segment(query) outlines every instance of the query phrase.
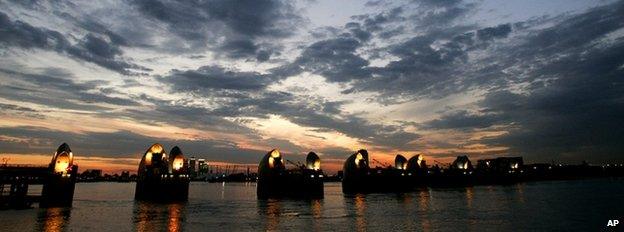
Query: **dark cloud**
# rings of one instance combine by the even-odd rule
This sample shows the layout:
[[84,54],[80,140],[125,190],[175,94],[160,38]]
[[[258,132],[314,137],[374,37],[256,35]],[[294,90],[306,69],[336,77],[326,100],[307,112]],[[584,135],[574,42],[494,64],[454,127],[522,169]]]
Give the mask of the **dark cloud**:
[[361,41],[368,41],[372,36],[373,35],[369,32],[362,29],[359,23],[349,23],[344,27],[348,28],[353,36],[354,37]]
[[399,35],[403,34],[405,31],[405,27],[403,26],[398,26],[398,27],[381,32],[378,34],[379,38],[384,39],[388,39],[393,37]]
[[392,23],[404,21],[406,18],[402,16],[403,12],[404,11],[402,7],[396,7],[386,11],[376,14],[357,15],[350,18],[361,21],[365,30],[371,32],[384,30],[384,27]]
[[122,53],[118,47],[112,45],[106,41],[95,36],[90,34],[85,37],[84,44],[84,48],[88,51],[96,56],[107,58],[111,58]]
[[120,34],[111,30],[108,26],[101,23],[94,18],[79,19],[66,12],[55,12],[56,14],[70,22],[75,22],[79,26],[87,31],[92,33],[101,35],[107,38],[113,45],[118,46],[133,46],[137,45],[136,41],[129,40]]
[[602,161],[606,161],[619,158],[624,148],[620,140],[624,134],[624,102],[621,97],[624,92],[624,82],[621,78],[624,74],[621,66],[624,62],[624,43],[621,42],[613,47],[591,51],[582,58],[574,56],[544,67],[544,70],[536,70],[536,75],[543,71],[559,73],[560,78],[545,85],[535,87],[529,95],[511,95],[519,102],[524,103],[514,108],[502,107],[499,99],[492,99],[495,95],[487,96],[483,104],[488,110],[500,113],[510,118],[515,125],[508,134],[488,141],[494,144],[504,144],[512,147],[513,151],[524,153],[544,159],[556,157],[560,159],[571,160],[588,159]]
[[381,5],[383,2],[383,0],[378,0],[374,1],[375,0],[371,1],[367,1],[365,4],[365,6],[372,7]]
[[14,110],[12,111],[29,112],[38,112],[38,111],[28,107],[16,106],[18,105],[0,103],[0,109],[4,110],[2,111]]
[[46,69],[40,74],[35,74],[25,73],[4,69],[0,69],[0,79],[4,79],[0,87],[2,93],[2,97],[13,101],[28,102],[63,109],[90,110],[105,110],[110,108],[98,105],[104,103],[123,106],[139,106],[138,102],[126,98],[114,97],[101,92],[100,86],[106,84],[106,82],[100,81],[91,81],[82,83],[78,83],[68,78],[73,76],[64,70],[56,69]]
[[624,14],[624,3],[617,2],[612,4],[591,9],[584,13],[577,15],[568,16],[559,21],[555,21],[556,25],[542,30],[537,30],[527,38],[528,41],[521,46],[516,47],[512,54],[515,59],[530,58],[542,58],[549,57],[569,51],[574,51],[579,52],[578,49],[585,49],[585,46],[590,45],[592,41],[609,33],[615,31],[624,27]]
[[171,85],[174,90],[179,91],[207,92],[208,91],[234,90],[251,91],[264,89],[267,85],[271,83],[273,79],[269,76],[254,72],[241,72],[229,70],[216,66],[205,66],[195,70],[189,70],[185,71],[175,70],[171,71],[170,75],[158,79]]
[[210,140],[185,140],[165,139],[164,135],[152,137],[140,135],[129,131],[121,131],[109,133],[92,132],[86,133],[74,133],[67,131],[52,130],[39,127],[0,127],[0,135],[8,136],[8,139],[0,139],[0,145],[6,153],[28,154],[35,153],[50,154],[62,143],[68,143],[77,157],[99,156],[108,157],[131,157],[140,158],[152,143],[160,143],[169,149],[174,146],[179,146],[187,156],[192,156],[218,161],[244,163],[254,163],[267,152],[242,148],[230,141]]
[[315,128],[319,128],[321,132],[339,132],[371,145],[385,147],[386,149],[399,148],[410,148],[410,142],[420,137],[418,134],[406,132],[402,126],[396,126],[384,125],[372,123],[365,119],[354,115],[342,115],[342,111],[338,108],[343,102],[332,102],[322,99],[299,99],[289,93],[269,92],[254,98],[240,98],[212,112],[218,113],[224,116],[240,116],[265,118],[269,115],[279,115],[298,125]]
[[361,43],[356,39],[347,37],[338,38],[320,41],[314,43],[307,47],[297,59],[293,63],[277,69],[273,71],[279,76],[291,76],[305,71],[322,75],[330,82],[343,82],[350,81],[354,79],[363,79],[369,77],[371,73],[367,66],[369,65],[369,61],[356,54],[356,49],[360,47]]
[[403,7],[396,7],[386,11],[375,14],[358,15],[350,17],[357,22],[348,22],[345,26],[353,35],[353,37],[357,38],[361,41],[365,42],[372,38],[374,33],[380,37],[380,38],[387,39],[398,35],[404,31],[404,26],[399,24],[407,19],[403,15]]
[[232,41],[228,41],[220,48],[222,49],[230,52],[229,56],[235,58],[242,58],[250,56],[254,54],[255,54],[258,49],[258,46],[251,40],[236,40]]
[[[388,147],[392,146],[407,147],[409,142],[420,137],[416,134],[405,132],[402,127],[374,124],[354,115],[342,115],[340,108],[344,102],[334,102],[321,98],[302,98],[286,92],[275,92],[266,90],[266,86],[274,81],[271,77],[252,72],[245,72],[229,71],[220,67],[206,66],[194,71],[174,71],[168,76],[159,78],[159,80],[170,85],[171,89],[176,92],[191,92],[200,96],[221,99],[221,104],[216,107],[209,109],[186,106],[175,107],[178,117],[183,118],[194,117],[184,115],[199,115],[201,118],[187,120],[191,122],[214,125],[212,122],[204,122],[204,120],[217,121],[222,117],[246,117],[267,118],[271,115],[279,115],[296,124],[307,127],[320,128],[332,131],[336,131],[356,138],[367,143]],[[347,40],[344,45],[339,42],[331,45],[336,49],[353,49]],[[158,111],[164,112],[171,111],[159,109]],[[162,103],[156,103],[160,106],[167,105]],[[224,125],[232,126],[230,122]],[[166,106],[167,109],[174,106]],[[166,119],[170,123],[174,121]]]
[[[624,26],[624,4],[620,2],[578,13],[533,18],[523,22],[503,22],[490,28],[464,21],[476,8],[477,4],[454,0],[443,1],[423,0],[366,15],[357,15],[342,27],[314,28],[310,33],[316,40],[299,43],[300,55],[270,70],[245,72],[213,65],[190,70],[174,69],[165,75],[154,77],[178,98],[164,100],[149,94],[129,95],[116,87],[106,87],[107,81],[82,81],[63,70],[49,69],[22,71],[18,68],[4,67],[0,72],[0,96],[8,102],[24,102],[64,109],[88,111],[104,118],[126,118],[149,125],[165,124],[214,132],[240,135],[256,142],[284,148],[294,153],[303,153],[307,149],[287,140],[261,138],[242,118],[266,118],[277,116],[311,129],[306,135],[318,137],[312,132],[338,132],[379,150],[437,148],[454,148],[458,150],[476,144],[510,148],[509,152],[537,160],[612,159],[624,150],[620,142],[624,124],[623,87],[624,42],[621,31]],[[53,14],[85,31],[64,33],[10,18],[7,14],[0,12],[0,47],[54,51],[125,74],[144,69],[123,58],[125,47],[138,47],[182,53],[189,58],[205,58],[202,53],[209,49],[217,54],[215,58],[270,61],[284,50],[282,40],[293,35],[304,21],[291,2],[269,0],[243,1],[210,0],[206,1],[130,1],[133,13],[120,20],[129,26],[113,26],[88,16],[76,16],[55,10]],[[203,154],[212,159],[254,163],[265,151],[242,150],[236,142],[189,137],[185,140],[158,139],[126,131],[78,134],[31,127],[0,128],[0,133],[6,137],[0,144],[9,151],[47,152],[64,138],[86,154],[124,156],[141,153],[155,140],[184,146],[185,152]],[[447,108],[436,119],[424,122],[402,122],[398,125],[380,123],[343,111],[344,102],[307,95],[305,90],[294,93],[275,91],[268,87],[289,77],[306,72],[323,76],[326,80],[346,87],[342,94],[365,92],[376,96],[371,100],[386,104],[444,97],[473,90],[486,93],[476,105]],[[465,135],[467,141],[446,141],[424,144],[420,133],[408,132],[407,127],[416,127],[426,131]],[[36,118],[46,114],[38,109],[9,103],[0,103],[4,114]],[[328,148],[319,152],[327,158],[340,158],[353,152],[340,148]],[[502,135],[469,139],[472,132],[506,131]],[[19,3],[33,11],[53,11],[33,2]],[[127,88],[144,85],[140,80],[124,80]],[[366,5],[377,7],[391,5],[380,1],[371,1]],[[113,109],[100,103],[117,106],[136,106],[135,108]],[[376,59],[388,61],[385,65],[370,66]]]
[[345,148],[337,147],[327,147],[329,148],[320,149],[315,151],[319,156],[320,154],[321,159],[336,159],[341,161],[342,163],[344,159],[355,152],[354,150],[350,150]]
[[4,28],[0,32],[0,44],[7,46],[14,46],[29,49],[37,48],[40,49],[52,50],[70,55],[72,57],[99,65],[108,69],[125,74],[132,74],[132,69],[145,70],[145,68],[125,61],[119,57],[122,53],[118,46],[95,36],[91,34],[86,35],[78,44],[71,44],[66,37],[57,31],[31,26],[30,24],[20,21],[11,21],[9,17],[0,11],[0,28]]
[[68,42],[62,34],[56,31],[33,27],[29,24],[21,21],[11,21],[9,17],[4,13],[0,12],[0,27],[3,28],[0,32],[0,40],[4,45],[13,46],[17,46],[25,48],[38,48],[58,50],[62,50],[68,46]]
[[[432,129],[474,130],[492,126],[501,126],[507,133],[500,136],[484,138],[480,142],[490,145],[509,147],[511,153],[524,155],[533,160],[548,161],[552,159],[568,162],[579,162],[584,159],[595,162],[605,162],[620,158],[624,147],[620,141],[623,135],[624,115],[624,82],[621,77],[624,76],[624,40],[618,38],[596,46],[596,42],[613,32],[624,27],[624,4],[618,3],[611,5],[592,9],[583,14],[572,16],[551,27],[537,30],[525,38],[524,42],[506,50],[514,51],[511,56],[505,57],[497,56],[501,64],[513,64],[512,68],[524,67],[504,82],[488,82],[484,87],[492,89],[479,104],[482,109],[478,115],[462,112],[443,116],[439,119],[427,122],[425,127]],[[508,88],[521,83],[527,86],[522,92],[511,92]],[[498,80],[503,79],[507,75],[501,75]]]
[[[342,33],[336,32],[335,37],[315,42],[305,48],[301,54],[294,62],[274,70],[275,74],[281,77],[295,75],[301,72],[309,72],[321,75],[331,82],[354,82],[353,87],[342,92],[351,93],[362,91],[380,92],[379,101],[385,104],[426,96],[437,98],[469,88],[457,81],[471,69],[466,67],[470,51],[486,49],[491,42],[475,43],[476,26],[470,25],[461,25],[449,26],[448,23],[463,16],[476,6],[458,1],[441,2],[421,2],[417,10],[406,4],[378,14],[352,16],[355,21],[346,24]],[[369,49],[368,43],[373,37],[388,38],[406,32],[406,26],[414,27],[414,22],[423,28],[415,28],[419,35],[381,48]],[[480,33],[495,37],[501,37],[503,33],[498,31],[511,26],[507,24],[493,29],[485,29]],[[383,67],[370,67],[370,62],[365,57],[372,59],[388,59],[393,60]],[[447,14],[442,16],[446,21],[432,20],[435,22],[425,22],[428,14]]]
[[254,57],[255,55],[255,59],[260,62],[268,61],[273,53],[278,53],[281,48],[264,43],[260,44],[256,43],[252,40],[248,39],[244,39],[242,40],[233,40],[225,42],[218,50],[219,51],[227,53],[227,57],[239,59]]
[[419,22],[416,26],[416,29],[421,29],[429,30],[447,26],[465,17],[477,7],[477,4],[473,3],[466,3],[461,0],[445,0],[441,1],[429,0],[417,1],[420,2],[420,6],[417,11],[418,12],[411,17]]
[[503,118],[501,118],[501,115],[493,114],[476,114],[463,110],[454,112],[443,115],[438,119],[436,119],[423,123],[421,127],[423,129],[456,129],[460,130],[467,129],[471,130],[485,128],[493,126],[503,122]]
[[477,30],[477,38],[481,40],[489,40],[499,38],[504,38],[508,36],[511,32],[512,31],[511,26],[510,24],[502,24],[495,27],[490,27]]
[[261,62],[268,61],[271,55],[271,52],[266,50],[261,50],[256,53],[256,59]]
[[0,115],[14,116],[17,115],[28,118],[38,119],[42,119],[46,117],[42,114],[47,112],[32,109],[34,108],[20,106],[12,104],[10,104],[0,103]]
[[[461,19],[464,18],[476,8],[477,4],[473,3],[466,3],[460,0],[444,1],[414,1],[394,7],[388,10],[378,13],[358,15],[350,17],[359,24],[350,23],[346,25],[357,25],[357,27],[347,27],[355,37],[363,41],[367,41],[372,34],[382,39],[388,39],[398,35],[415,32],[416,34],[431,33],[438,33],[448,31],[455,33],[453,28],[454,24],[463,24],[463,22],[456,23]],[[375,4],[382,4],[378,2]]]
[[435,44],[439,40],[433,35],[426,35],[412,38],[402,43],[390,46],[389,53],[400,59],[389,62],[386,66],[373,68],[365,67],[360,67],[360,69],[368,71],[367,75],[360,75],[355,77],[356,81],[353,87],[349,92],[358,91],[372,91],[381,93],[380,101],[384,101],[384,99],[401,98],[407,97],[412,98],[417,98],[423,96],[433,97],[444,96],[449,93],[458,91],[460,87],[453,83],[458,74],[463,72],[461,68],[466,61],[468,56],[465,46],[459,41],[452,40],[439,45]]
[[222,116],[228,115],[218,111],[208,109],[207,107],[193,105],[187,100],[183,99],[176,101],[171,101],[156,99],[144,95],[135,97],[147,103],[142,109],[128,109],[122,112],[118,112],[108,115],[104,114],[103,116],[116,117],[125,117],[134,119],[138,122],[150,125],[156,125],[169,124],[184,128],[192,128],[219,133],[244,135],[250,139],[260,139],[258,132],[243,125],[240,120],[227,120]]
[[235,31],[241,34],[255,36],[282,37],[292,35],[294,27],[297,25],[300,16],[296,15],[294,7],[288,2],[269,0],[249,0],[239,1],[217,0],[207,2],[202,5],[203,10],[207,12],[210,18],[219,20],[223,22]]
[[19,4],[25,7],[29,8],[33,8],[37,6],[38,6],[41,1],[39,0],[8,0],[11,2],[15,4]]
[[260,40],[285,38],[292,35],[303,21],[290,2],[275,0],[228,1],[224,0],[213,0],[209,1],[132,1],[139,11],[169,25],[169,30],[190,42],[193,48],[200,48],[205,47],[209,44],[219,44],[215,46],[229,58],[240,58],[255,57],[259,61],[266,61],[270,57],[268,51],[275,48],[265,46]]
[[441,7],[451,7],[459,4],[463,1],[461,0],[419,0],[414,2],[418,2],[426,6]]

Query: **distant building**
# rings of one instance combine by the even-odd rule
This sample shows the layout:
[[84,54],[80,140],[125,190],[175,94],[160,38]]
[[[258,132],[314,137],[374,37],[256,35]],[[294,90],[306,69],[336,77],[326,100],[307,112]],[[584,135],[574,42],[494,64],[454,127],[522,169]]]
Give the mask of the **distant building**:
[[129,182],[130,180],[130,175],[129,171],[122,171],[122,172],[118,180],[118,181],[123,182]]
[[80,179],[86,181],[97,181],[102,179],[103,178],[102,171],[101,169],[87,169],[80,175]]
[[197,161],[195,157],[191,157],[189,161],[189,171],[191,175],[193,177],[197,175]]
[[206,159],[198,159],[198,163],[197,176],[204,177],[207,175],[208,171],[208,165],[205,160]]

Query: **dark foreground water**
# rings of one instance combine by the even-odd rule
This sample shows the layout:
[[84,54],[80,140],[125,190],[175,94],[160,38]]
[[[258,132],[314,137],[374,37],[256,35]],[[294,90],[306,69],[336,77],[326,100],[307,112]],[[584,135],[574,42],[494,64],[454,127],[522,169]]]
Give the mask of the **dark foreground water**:
[[208,231],[254,231],[277,230],[310,231],[517,231],[606,231],[608,219],[617,219],[624,225],[624,179],[599,179],[591,180],[524,183],[510,186],[482,186],[465,188],[427,189],[405,194],[375,194],[348,196],[342,195],[340,183],[325,183],[325,198],[321,200],[275,200],[261,201],[256,199],[254,183],[191,183],[190,198],[186,204],[154,204],[138,203],[133,200],[134,183],[81,183],[77,185],[73,209],[37,209],[0,211],[0,231]]

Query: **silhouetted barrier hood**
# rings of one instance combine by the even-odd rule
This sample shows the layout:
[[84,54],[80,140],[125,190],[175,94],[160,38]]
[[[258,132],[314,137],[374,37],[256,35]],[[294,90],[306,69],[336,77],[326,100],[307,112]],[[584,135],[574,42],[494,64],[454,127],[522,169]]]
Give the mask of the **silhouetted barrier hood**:
[[396,169],[405,170],[407,169],[407,159],[403,156],[399,154],[395,156],[395,167]]
[[167,163],[167,157],[162,145],[158,143],[156,143],[150,146],[143,156],[140,163],[138,173],[139,177],[146,174],[144,173],[151,172],[154,174],[164,174],[168,170]]
[[407,165],[407,169],[410,170],[416,170],[426,168],[426,163],[424,159],[424,156],[420,154],[419,154],[410,158]]
[[64,143],[59,146],[50,163],[49,168],[55,173],[67,174],[73,165],[73,154],[68,144]]
[[276,149],[272,149],[274,150],[269,151],[262,159],[259,164],[258,169],[258,175],[265,175],[274,172],[280,171],[284,171],[285,167],[283,162],[283,158],[279,151]]
[[343,172],[345,176],[352,172],[360,170],[368,170],[369,168],[369,161],[368,153],[366,150],[362,149],[355,153],[350,156],[345,162],[343,166]]
[[180,148],[176,146],[172,148],[168,157],[162,145],[156,143],[149,147],[143,156],[139,165],[138,175],[135,193],[135,199],[142,200],[169,201],[186,201],[188,197],[189,182],[188,167],[185,163],[184,156]]
[[[277,149],[273,149],[266,154],[261,160],[258,167],[258,180],[256,189],[257,195],[259,199],[266,199],[272,197],[304,197],[323,198],[323,177],[321,169],[319,156],[313,152],[308,153],[305,165],[299,162],[295,163],[285,159]],[[286,171],[285,162],[291,163],[294,167]]]
[[317,154],[313,152],[309,152],[306,158],[306,168],[312,170],[317,170],[315,171],[321,170],[321,162],[320,158]]
[[468,170],[473,169],[472,163],[471,162],[468,157],[464,155],[465,156],[458,156],[457,158],[452,164],[450,168],[455,169],[459,169]]
[[181,150],[178,146],[174,146],[170,152],[169,163],[169,172],[172,173],[178,174],[179,173],[186,173],[188,167],[187,166],[185,161],[184,156]]

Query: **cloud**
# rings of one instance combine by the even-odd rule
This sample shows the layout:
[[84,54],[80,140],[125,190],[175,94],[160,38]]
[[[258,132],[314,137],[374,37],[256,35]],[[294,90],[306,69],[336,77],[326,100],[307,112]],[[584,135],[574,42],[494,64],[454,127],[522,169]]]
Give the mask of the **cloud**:
[[[376,14],[357,15],[351,18],[356,22],[350,22],[334,33],[335,37],[313,42],[305,48],[293,62],[272,70],[277,76],[284,77],[296,75],[302,72],[308,72],[324,76],[329,82],[352,83],[351,87],[342,93],[369,92],[380,92],[378,102],[389,103],[423,97],[443,97],[449,94],[461,91],[468,87],[456,80],[466,73],[470,51],[486,49],[490,44],[483,42],[476,44],[477,27],[470,25],[449,25],[450,22],[463,16],[475,7],[473,4],[466,4],[460,1],[451,1],[442,3],[423,2],[416,8],[410,5],[404,5]],[[374,38],[386,39],[405,32],[410,26],[417,36],[404,37],[397,43],[390,43],[379,48],[369,47]],[[506,24],[498,27],[481,29],[482,36],[502,37],[505,32],[500,32],[511,25]],[[370,59],[376,59],[390,61],[384,66],[371,67]],[[426,18],[438,14],[448,14],[442,16],[446,21],[435,20],[426,23]]]
[[451,7],[461,3],[463,1],[461,0],[441,0],[443,1],[435,0],[418,0],[420,1],[416,1],[424,5],[428,6],[439,7]]
[[477,4],[471,3],[465,3],[461,0],[439,1],[434,1],[427,0],[423,1],[417,1],[421,3],[417,13],[411,17],[419,22],[415,28],[425,29],[429,30],[447,26],[466,16],[476,8]]
[[259,61],[266,61],[275,47],[262,42],[264,40],[279,39],[292,36],[304,19],[296,13],[298,12],[290,2],[275,0],[230,1],[224,0],[212,0],[210,1],[132,1],[138,10],[144,14],[168,25],[170,31],[190,42],[193,48],[203,48],[215,43],[218,50],[230,58],[255,58]]
[[79,134],[68,131],[60,131],[37,127],[0,127],[0,134],[9,137],[0,138],[0,144],[3,148],[3,152],[16,154],[36,152],[49,155],[59,145],[64,142],[68,143],[76,156],[134,157],[139,158],[152,143],[162,143],[167,149],[178,145],[188,157],[192,155],[197,157],[208,158],[214,161],[245,163],[255,163],[266,151],[255,150],[238,147],[236,143],[227,141],[209,140],[176,140],[145,136],[128,131],[121,131],[109,133],[92,132]]
[[222,113],[227,112],[228,116],[237,116],[266,117],[269,115],[279,115],[296,124],[301,126],[315,128],[327,132],[338,132],[357,139],[364,143],[389,149],[394,149],[409,148],[412,141],[420,137],[417,133],[406,132],[403,127],[397,126],[372,123],[365,119],[354,115],[346,115],[338,108],[342,103],[329,101],[322,99],[311,99],[307,100],[294,98],[295,96],[285,93],[267,92],[255,98],[244,98],[238,99],[215,111]]
[[[50,120],[58,110],[67,115],[93,115],[107,124],[106,119],[122,119],[139,127],[170,127],[197,132],[176,136],[179,140],[151,137],[120,125],[114,125],[117,131],[108,133],[83,130],[80,134],[37,127],[0,127],[0,145],[12,151],[47,153],[65,138],[85,154],[118,157],[141,154],[148,145],[156,140],[183,146],[184,151],[224,161],[253,162],[267,151],[256,151],[256,147],[277,146],[296,153],[308,150],[306,141],[263,134],[258,122],[288,121],[307,138],[321,142],[335,135],[377,151],[431,151],[438,155],[511,153],[542,161],[591,159],[596,160],[614,159],[624,148],[619,143],[624,117],[622,95],[624,4],[618,2],[580,12],[571,10],[562,15],[538,16],[519,22],[505,22],[511,18],[482,17],[478,2],[450,1],[369,2],[367,10],[334,25],[310,28],[304,12],[293,2],[272,0],[250,1],[129,1],[116,4],[75,2],[64,4],[39,4],[32,2],[2,3],[0,41],[5,56],[0,74],[0,107],[4,116],[25,121]],[[45,56],[29,61],[25,55],[37,50],[50,51],[82,62],[94,64],[120,73],[96,72],[85,75],[84,71]],[[353,152],[330,142],[319,145],[319,153],[330,159],[339,159]],[[310,87],[307,78],[320,76],[320,87]],[[143,65],[155,68],[154,73],[138,73],[147,70]],[[225,138],[206,139],[215,133]]]
[[28,73],[4,69],[0,69],[0,78],[3,82],[0,86],[3,98],[21,102],[27,102],[62,109],[91,110],[105,110],[110,108],[101,105],[101,103],[122,106],[138,106],[139,103],[130,99],[112,96],[102,92],[101,86],[107,83],[103,81],[89,81],[82,83],[78,83],[69,78],[73,76],[65,70],[59,69],[47,69],[38,74]]
[[275,69],[274,72],[279,76],[291,76],[305,71],[318,74],[323,76],[330,82],[346,82],[355,79],[362,79],[367,78],[372,74],[368,68],[369,61],[355,54],[357,48],[362,45],[358,40],[348,37],[340,37],[338,38],[330,39],[316,42],[308,46],[296,60],[290,64]]
[[28,107],[24,107],[12,104],[10,104],[0,103],[0,115],[8,116],[15,115],[19,115],[26,118],[41,119],[45,118],[44,114],[45,112]]
[[508,36],[511,32],[512,31],[511,26],[510,24],[502,24],[495,27],[490,27],[477,30],[477,38],[481,40],[491,40],[497,38],[504,38]]
[[[501,126],[506,133],[499,136],[482,138],[481,142],[491,146],[508,146],[511,153],[521,154],[535,160],[548,161],[552,159],[563,161],[577,161],[587,159],[603,162],[619,158],[624,148],[619,140],[622,136],[624,121],[623,80],[619,77],[624,76],[624,41],[619,33],[619,38],[599,45],[596,42],[607,38],[624,27],[623,5],[618,3],[611,5],[592,9],[583,14],[571,16],[551,27],[536,30],[514,47],[503,49],[513,51],[509,57],[497,56],[503,64],[514,64],[510,67],[498,67],[512,70],[518,67],[527,67],[513,73],[518,76],[510,76],[507,82],[488,82],[483,86],[495,90],[484,95],[484,99],[478,102],[481,109],[479,114],[473,114],[462,111],[452,114],[444,115],[438,119],[425,123],[425,128],[434,129],[474,130],[494,126]],[[519,84],[525,85],[521,92],[511,90]]]
[[67,46],[67,42],[64,36],[58,32],[34,27],[27,23],[19,21],[11,21],[9,17],[0,11],[0,26],[5,29],[0,31],[1,42],[6,45],[11,45],[26,48],[38,48],[55,49],[60,50]]
[[474,114],[464,110],[459,111],[450,113],[443,115],[439,118],[423,123],[422,124],[421,128],[426,129],[458,129],[456,130],[468,129],[472,130],[476,129],[487,128],[498,124],[504,121],[500,115],[494,114]]
[[[426,96],[432,97],[443,96],[456,91],[461,87],[453,84],[456,78],[468,57],[465,45],[461,45],[461,41],[453,40],[434,46],[438,41],[435,35],[425,35],[414,37],[402,43],[390,46],[389,53],[399,58],[390,62],[385,66],[372,68],[368,67],[358,67],[362,70],[368,70],[367,75],[358,75],[351,79],[356,80],[351,91],[372,91],[382,93],[382,99],[387,96],[392,98],[407,94],[413,97]],[[342,75],[348,78],[349,75]],[[371,76],[375,78],[367,78]]]
[[[267,85],[274,82],[274,76],[260,74],[252,72],[241,72],[229,70],[214,66],[207,66],[191,71],[174,71],[168,76],[159,78],[161,82],[168,83],[173,92],[192,92],[199,96],[222,99],[220,103],[208,109],[203,109],[186,106],[182,108],[198,110],[195,112],[188,112],[181,108],[179,117],[186,118],[183,114],[194,115],[201,115],[205,118],[220,117],[240,117],[267,118],[271,115],[279,115],[300,126],[318,128],[325,130],[339,132],[358,139],[365,143],[378,146],[384,146],[388,149],[393,146],[400,147],[409,147],[408,143],[419,137],[417,134],[405,132],[403,128],[396,126],[383,125],[371,123],[360,117],[353,115],[344,115],[339,107],[345,102],[337,102],[318,97],[302,98],[286,92],[272,91],[266,89]],[[339,42],[330,42],[334,48],[339,49],[350,46],[349,41]]]
[[198,68],[197,70],[190,70],[182,71],[173,69],[169,75],[158,79],[170,85],[175,91],[180,91],[206,92],[211,91],[235,90],[250,91],[264,89],[267,85],[271,83],[273,79],[269,76],[254,72],[240,72],[233,70],[226,70],[225,68],[217,66],[206,66]]
[[375,14],[369,14],[352,16],[351,18],[362,23],[361,24],[353,22],[347,24],[347,25],[352,25],[352,33],[361,40],[366,41],[371,34],[374,33],[384,34],[383,38],[388,38],[392,37],[391,35],[395,34],[399,31],[403,31],[403,27],[393,25],[398,22],[402,22],[407,19],[401,15],[404,13],[403,7],[396,7],[386,11]]
[[124,74],[132,74],[132,69],[147,70],[141,66],[124,61],[119,57],[122,53],[118,46],[95,36],[89,33],[76,44],[71,44],[60,32],[43,28],[31,26],[30,24],[20,21],[11,21],[9,17],[0,11],[0,27],[4,28],[0,33],[0,44],[7,46],[14,46],[27,49],[31,49],[35,48],[55,51],[61,53],[67,54],[74,58],[93,63],[117,72]]

